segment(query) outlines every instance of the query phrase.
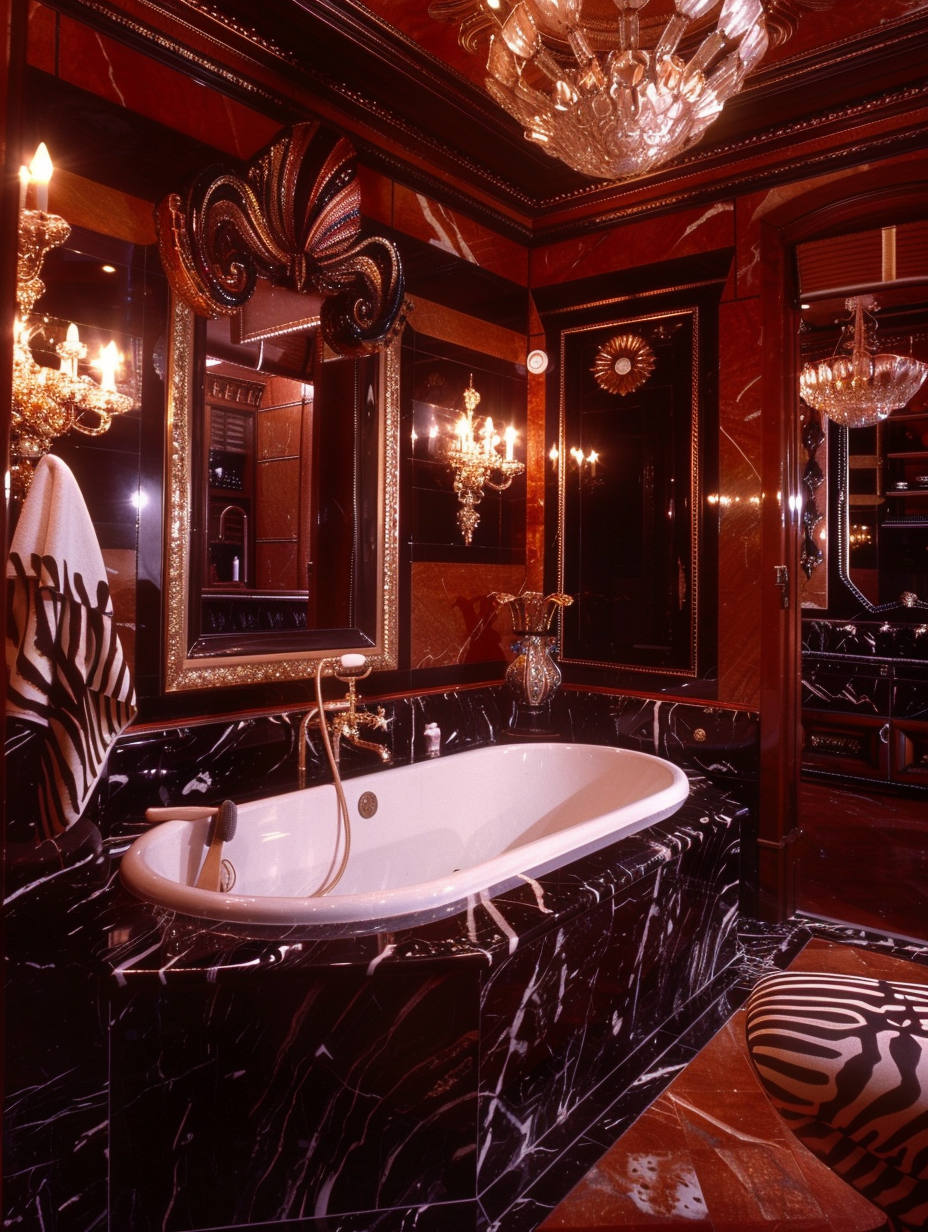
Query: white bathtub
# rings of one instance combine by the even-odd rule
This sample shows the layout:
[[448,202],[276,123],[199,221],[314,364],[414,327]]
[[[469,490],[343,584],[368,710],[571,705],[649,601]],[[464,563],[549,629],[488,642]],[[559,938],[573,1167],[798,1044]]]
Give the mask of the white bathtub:
[[[318,928],[321,935],[345,935],[408,927],[459,911],[471,896],[492,894],[564,865],[673,814],[689,794],[683,771],[657,756],[607,747],[556,743],[495,746],[343,781],[352,830],[350,857],[344,877],[329,896],[312,896],[332,867],[337,840],[335,788],[324,785],[239,805],[237,831],[222,853],[234,873],[234,884],[224,893],[194,888],[209,822],[165,821],[138,838],[121,860],[122,881],[139,897],[189,916],[241,925]],[[367,819],[358,813],[358,799],[371,791],[377,798],[377,812]]]

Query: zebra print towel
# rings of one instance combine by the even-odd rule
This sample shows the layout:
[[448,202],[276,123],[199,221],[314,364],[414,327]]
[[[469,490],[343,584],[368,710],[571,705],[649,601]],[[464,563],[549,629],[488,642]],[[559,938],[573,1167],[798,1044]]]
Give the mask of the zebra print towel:
[[103,770],[110,746],[135,713],[135,698],[129,670],[113,625],[112,604],[101,552],[78,485],[66,464],[48,454],[39,462],[15,532],[8,562],[8,713],[48,729],[42,753],[39,795],[40,838],[51,838],[75,822],[83,812]]
[[747,1002],[746,1028],[749,1053],[764,1089],[794,1133],[819,1158],[889,1216],[895,1229],[928,1228],[928,986],[852,975],[789,972],[763,977]]

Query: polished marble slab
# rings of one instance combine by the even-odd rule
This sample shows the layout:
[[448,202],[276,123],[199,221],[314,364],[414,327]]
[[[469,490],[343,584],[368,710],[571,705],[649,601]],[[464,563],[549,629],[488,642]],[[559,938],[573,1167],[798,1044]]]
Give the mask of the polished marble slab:
[[[648,1109],[606,1152],[569,1195],[546,1217],[538,1232],[581,1232],[658,1229],[662,1232],[689,1229],[786,1232],[875,1232],[886,1227],[886,1216],[819,1161],[795,1137],[764,1094],[748,1057],[742,1010],[733,1015]],[[846,972],[872,977],[928,983],[928,969],[878,951],[815,937],[788,964],[792,970]]]
[[[604,851],[446,920],[401,933],[344,940],[241,937],[162,913],[132,898],[117,882],[118,861],[151,803],[200,803],[293,789],[300,711],[129,731],[113,751],[94,812],[96,843],[22,872],[7,888],[7,1001],[18,1019],[7,1058],[8,1107],[6,1199],[8,1219],[54,1232],[123,1227],[182,1232],[221,1227],[289,1225],[314,1232],[478,1232],[533,1209],[523,1198],[535,1184],[557,1184],[550,1162],[598,1148],[614,1128],[607,1117],[583,1147],[589,1127],[627,1091],[629,1111],[693,1051],[669,1052],[691,1023],[719,1011],[734,977],[740,830],[751,831],[757,743],[756,716],[745,712],[565,689],[556,716],[561,738],[657,751],[689,770],[692,794],[677,817]],[[395,764],[424,757],[423,727],[438,722],[443,756],[498,742],[512,717],[509,692],[498,685],[384,699]],[[383,772],[368,754],[347,748],[344,774]],[[28,773],[30,734],[10,735],[10,761]],[[322,781],[328,773],[316,736],[309,747],[309,780]],[[201,1192],[203,1175],[218,1192],[213,1200]],[[29,846],[27,809],[18,824]]]
[[802,623],[803,650],[819,654],[864,657],[923,660],[928,659],[928,623],[899,624],[888,621],[860,620],[848,621],[828,620],[804,617]]
[[[18,1003],[27,992],[51,895],[59,901],[46,951],[45,1030],[35,1063],[49,1067],[49,1048],[81,1114],[76,1135],[89,1137],[79,1196],[66,1180],[75,1163],[65,1151],[47,1147],[7,1180],[8,1211],[25,1218],[41,1192],[74,1197],[75,1223],[65,1211],[49,1213],[46,1228],[67,1232],[104,1224],[167,1232],[379,1213],[371,1228],[417,1227],[412,1213],[445,1203],[466,1226],[501,1217],[549,1161],[550,1152],[567,1149],[597,1108],[585,1100],[608,1079],[632,1084],[671,1037],[670,1027],[730,965],[734,959],[740,806],[698,777],[678,816],[605,850],[471,908],[455,919],[383,937],[314,943],[225,937],[136,902],[111,875],[88,894],[88,880],[53,883],[24,892],[8,907],[16,958],[9,969],[8,996]],[[11,1105],[20,1115],[9,1127],[11,1152],[27,1161],[34,1122],[69,1128],[68,1103],[43,1098],[16,1055],[8,1060]],[[62,988],[83,1027],[80,1035],[63,1034],[51,1007]],[[63,931],[71,938],[63,950],[87,989],[73,991],[61,977]]]

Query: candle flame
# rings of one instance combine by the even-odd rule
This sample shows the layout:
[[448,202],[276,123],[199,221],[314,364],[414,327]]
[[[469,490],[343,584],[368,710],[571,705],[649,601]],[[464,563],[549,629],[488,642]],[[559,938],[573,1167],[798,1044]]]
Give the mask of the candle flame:
[[48,184],[52,176],[54,169],[46,146],[43,141],[38,147],[28,169],[31,179],[37,184]]

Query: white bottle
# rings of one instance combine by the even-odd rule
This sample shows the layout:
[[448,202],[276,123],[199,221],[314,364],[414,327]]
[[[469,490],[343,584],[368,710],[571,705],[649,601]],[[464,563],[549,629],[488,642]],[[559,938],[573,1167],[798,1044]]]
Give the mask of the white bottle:
[[426,743],[426,758],[434,758],[440,756],[441,733],[438,725],[434,722],[429,722],[425,727],[423,732]]
[[237,583],[240,579],[240,562],[238,556],[234,556],[232,562],[232,581]]

